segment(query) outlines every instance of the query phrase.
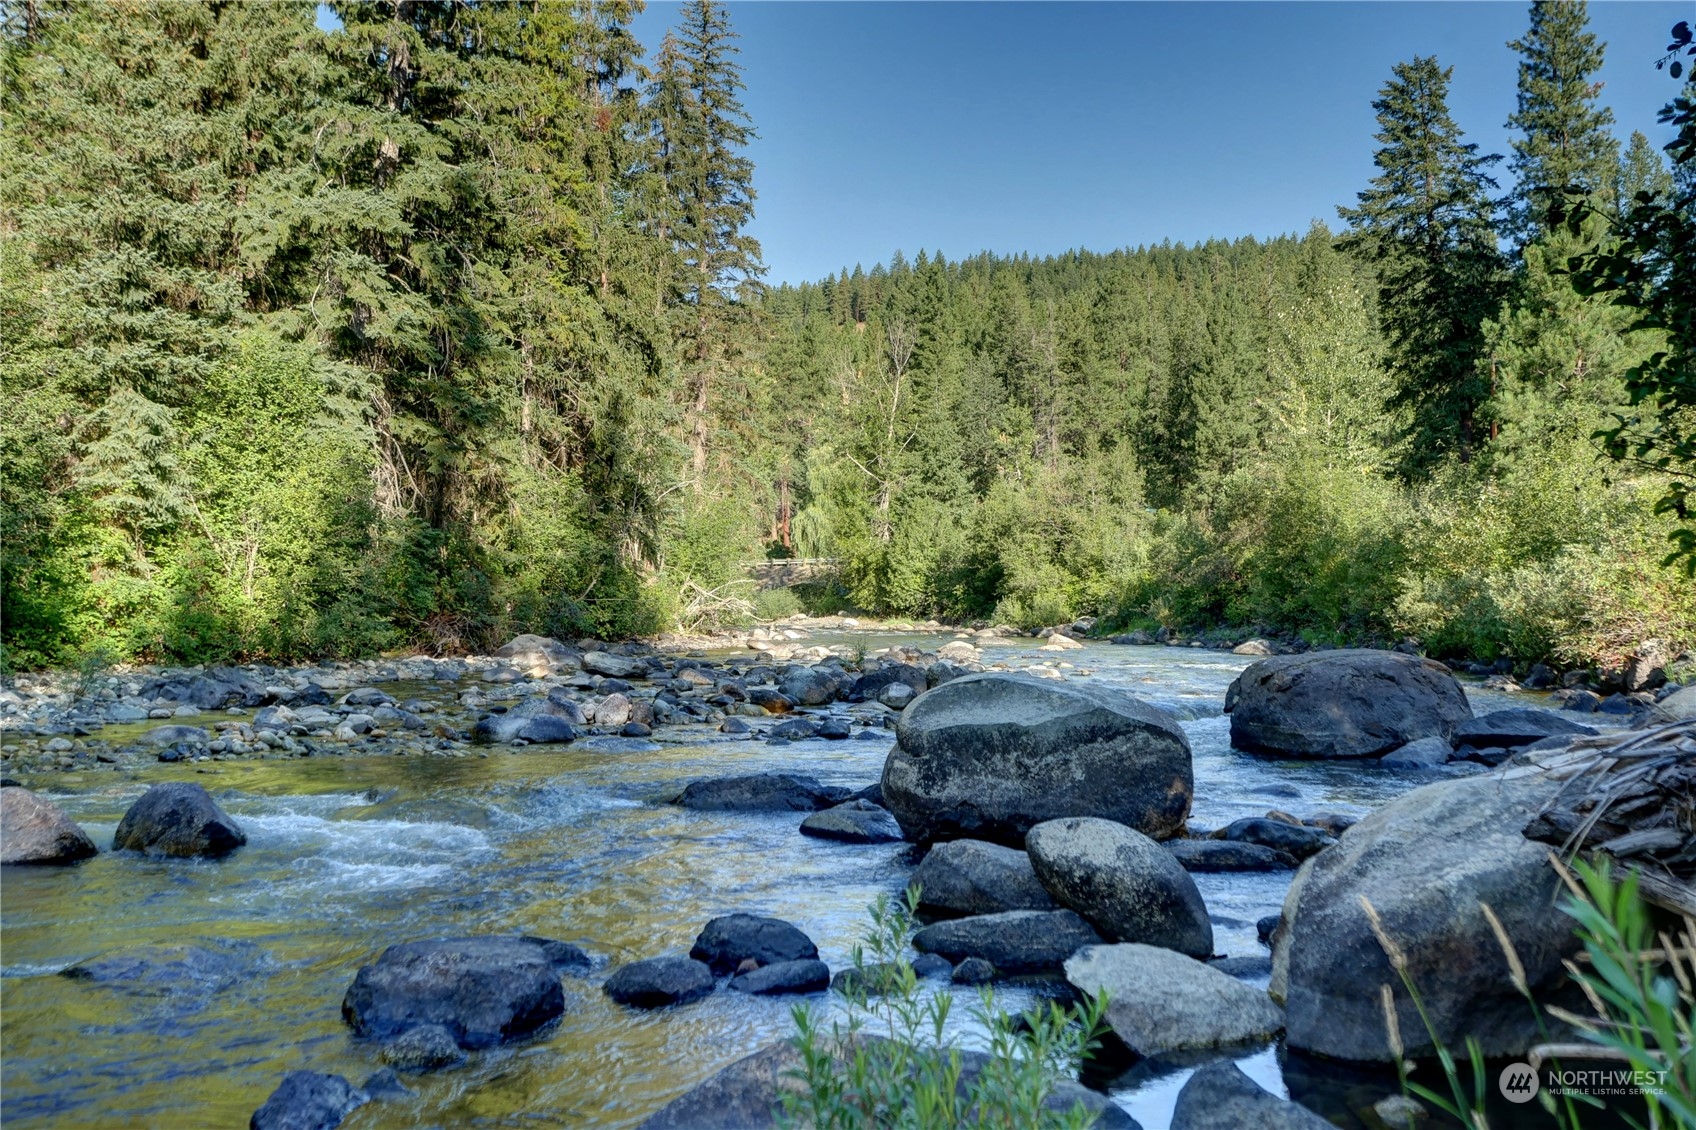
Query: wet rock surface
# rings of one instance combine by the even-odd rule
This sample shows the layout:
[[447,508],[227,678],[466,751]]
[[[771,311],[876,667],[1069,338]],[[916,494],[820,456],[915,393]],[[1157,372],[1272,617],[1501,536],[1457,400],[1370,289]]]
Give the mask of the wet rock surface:
[[1248,667],[1232,684],[1225,698],[1233,745],[1245,750],[1292,757],[1321,758],[1378,757],[1421,737],[1451,738],[1457,726],[1473,716],[1465,695],[1447,667],[1434,661],[1387,651],[1349,649],[1263,659]]
[[475,937],[412,942],[390,946],[371,964],[360,968],[342,1003],[342,1016],[358,1036],[388,1040],[420,1025],[440,1025],[460,1047],[474,1050],[505,1044],[531,1035],[562,1015],[566,1003],[558,969],[545,947],[526,939],[507,937]]
[[19,786],[0,787],[0,865],[55,865],[73,863],[97,854],[98,848],[86,833],[54,804]]
[[201,785],[184,782],[169,782],[152,786],[126,812],[114,835],[113,850],[133,850],[155,856],[220,858],[228,855],[248,841],[241,827],[223,811]]
[[1021,846],[1026,832],[1044,819],[1089,814],[1115,820],[1161,839],[1177,833],[1188,813],[1193,786],[1190,747],[1175,719],[1165,711],[1112,688],[1088,684],[1062,684],[1026,675],[986,673],[957,678],[925,694],[903,711],[897,724],[897,744],[887,759],[882,780],[884,798],[908,838],[922,843],[938,839],[975,838]]

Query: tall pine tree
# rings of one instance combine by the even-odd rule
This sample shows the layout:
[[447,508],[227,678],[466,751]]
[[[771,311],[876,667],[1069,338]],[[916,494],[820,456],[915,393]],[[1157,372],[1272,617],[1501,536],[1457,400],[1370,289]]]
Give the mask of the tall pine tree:
[[1618,173],[1619,149],[1609,129],[1614,120],[1611,110],[1596,103],[1602,86],[1593,77],[1603,64],[1603,45],[1588,29],[1587,0],[1537,0],[1530,7],[1530,25],[1524,37],[1507,44],[1519,53],[1517,110],[1505,124],[1522,135],[1512,142],[1513,154],[1508,165],[1516,183],[1508,200],[1508,233],[1522,246],[1540,234],[1549,198],[1538,191],[1576,186],[1587,192],[1611,195]]
[[1480,374],[1481,323],[1495,312],[1503,287],[1503,266],[1492,224],[1489,191],[1497,186],[1486,170],[1500,158],[1480,155],[1448,114],[1447,95],[1452,68],[1441,68],[1434,57],[1419,57],[1393,67],[1393,76],[1373,104],[1380,128],[1375,162],[1380,172],[1359,195],[1356,208],[1339,207],[1339,215],[1351,226],[1341,243],[1377,267],[1380,315],[1396,389],[1390,401],[1412,412],[1403,471],[1417,475],[1451,453],[1466,461],[1474,448],[1475,413],[1489,392],[1487,377]]
[[724,7],[713,0],[693,0],[682,9],[682,28],[663,42],[650,99],[657,145],[656,168],[665,199],[655,220],[659,233],[676,247],[676,271],[668,285],[681,307],[687,434],[693,480],[699,490],[705,483],[716,399],[722,398],[747,301],[757,296],[762,266],[759,243],[744,231],[754,211],[753,164],[742,151],[756,135],[739,98],[744,87],[734,34]]

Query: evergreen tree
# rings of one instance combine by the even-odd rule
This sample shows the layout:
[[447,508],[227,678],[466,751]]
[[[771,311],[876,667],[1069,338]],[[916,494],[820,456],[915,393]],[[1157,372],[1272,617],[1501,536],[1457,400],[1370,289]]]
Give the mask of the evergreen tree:
[[719,386],[731,379],[730,361],[745,303],[759,294],[758,278],[764,272],[759,245],[744,229],[754,214],[753,164],[741,151],[756,136],[739,99],[744,86],[728,14],[716,0],[693,0],[682,9],[682,27],[662,45],[650,99],[659,150],[657,162],[666,200],[659,231],[677,248],[678,268],[671,285],[681,305],[687,439],[695,488],[703,489],[716,399],[725,395]]
[[1379,170],[1354,208],[1339,208],[1339,215],[1351,225],[1341,244],[1363,256],[1378,272],[1380,317],[1396,387],[1391,403],[1412,410],[1404,468],[1411,473],[1423,472],[1447,454],[1467,461],[1474,447],[1475,412],[1489,393],[1487,378],[1479,375],[1483,320],[1495,312],[1503,288],[1503,266],[1492,227],[1488,191],[1496,185],[1486,171],[1500,157],[1480,156],[1449,115],[1446,100],[1452,68],[1441,68],[1433,57],[1420,57],[1393,67],[1393,76],[1373,103],[1380,127],[1375,163]]
[[1534,0],[1530,8],[1530,25],[1524,37],[1507,45],[1519,53],[1517,109],[1505,124],[1523,135],[1513,140],[1509,168],[1516,182],[1507,201],[1509,234],[1523,247],[1543,229],[1543,216],[1549,202],[1546,190],[1573,186],[1590,193],[1611,194],[1616,182],[1619,157],[1618,145],[1609,130],[1614,120],[1611,110],[1596,103],[1602,86],[1593,77],[1603,64],[1603,46],[1589,30],[1586,0]]
[[1649,193],[1664,201],[1670,198],[1674,189],[1674,179],[1659,151],[1652,145],[1641,131],[1633,131],[1621,163],[1617,191],[1617,197],[1622,208],[1627,208],[1636,201],[1639,193]]

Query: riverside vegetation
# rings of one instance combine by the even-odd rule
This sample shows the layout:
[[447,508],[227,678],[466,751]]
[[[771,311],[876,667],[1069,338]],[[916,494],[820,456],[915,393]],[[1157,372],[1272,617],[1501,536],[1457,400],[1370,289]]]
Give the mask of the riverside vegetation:
[[[734,32],[713,0],[692,0],[650,64],[629,31],[637,0],[540,5],[332,3],[339,30],[320,31],[310,0],[270,3],[39,3],[6,6],[3,67],[0,484],[0,634],[6,666],[352,657],[391,648],[486,652],[521,630],[562,638],[642,635],[730,608],[740,562],[767,552],[833,558],[839,576],[761,605],[1047,625],[1093,615],[1104,628],[1261,629],[1326,643],[1414,638],[1432,655],[1611,666],[1649,635],[1675,653],[1696,637],[1696,590],[1666,552],[1688,547],[1692,340],[1688,251],[1696,198],[1687,75],[1667,118],[1681,132],[1666,161],[1640,131],[1621,146],[1593,79],[1603,58],[1581,3],[1535,5],[1522,39],[1507,197],[1444,105],[1450,71],[1428,57],[1399,64],[1378,97],[1377,174],[1333,231],[1042,257],[920,253],[800,286],[763,287]],[[1571,190],[1553,224],[1541,188]],[[1575,258],[1598,268],[1579,289],[1565,273]]]

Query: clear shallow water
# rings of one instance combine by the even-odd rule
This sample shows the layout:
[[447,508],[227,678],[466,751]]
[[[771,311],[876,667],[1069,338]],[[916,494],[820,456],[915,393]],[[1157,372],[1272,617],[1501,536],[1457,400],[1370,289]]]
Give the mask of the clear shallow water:
[[[720,739],[699,728],[688,745],[613,740],[461,758],[358,757],[167,766],[126,776],[33,778],[105,847],[126,806],[153,781],[185,779],[202,782],[247,829],[249,845],[222,863],[157,862],[110,852],[71,869],[7,869],[0,879],[0,1009],[4,1056],[0,1112],[7,1127],[225,1127],[243,1125],[288,1069],[337,1071],[357,1083],[378,1066],[372,1047],[351,1040],[339,1004],[356,968],[394,941],[482,932],[535,933],[580,944],[601,962],[592,976],[566,979],[567,1013],[543,1040],[474,1057],[466,1069],[406,1079],[417,1099],[365,1106],[343,1124],[355,1130],[425,1126],[629,1126],[727,1063],[793,1031],[789,1001],[722,992],[687,1007],[645,1014],[613,1006],[598,989],[607,965],[687,949],[706,919],[736,910],[780,916],[807,930],[832,968],[841,968],[864,929],[866,904],[903,887],[911,868],[900,845],[846,846],[800,837],[797,814],[696,813],[653,802],[698,777],[787,769],[856,788],[879,778],[887,741],[806,742],[783,746]],[[1278,810],[1361,813],[1421,782],[1417,776],[1357,765],[1270,762],[1231,751],[1220,706],[1226,686],[1249,660],[1206,650],[1098,646],[1052,654],[1012,640],[985,648],[985,662],[1072,664],[1179,712],[1195,752],[1195,827]],[[195,942],[213,938],[229,952],[217,979],[140,993],[51,975],[72,963],[130,946]],[[1289,875],[1196,875],[1214,920],[1218,953],[1261,956],[1254,921],[1279,909]],[[1188,1067],[1145,1065],[1113,1081],[1112,1094],[1151,1130],[1164,1126]],[[1243,1067],[1270,1089],[1287,1095],[1279,1056],[1265,1047],[1246,1052]],[[860,637],[854,643],[939,645],[947,636]],[[1526,701],[1469,689],[1478,711]],[[1031,989],[1005,988],[1004,1005],[1028,1005]],[[964,991],[954,1013],[963,1019],[976,995]]]

